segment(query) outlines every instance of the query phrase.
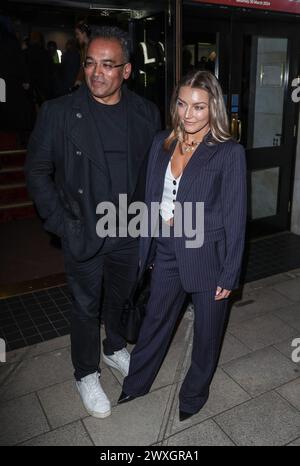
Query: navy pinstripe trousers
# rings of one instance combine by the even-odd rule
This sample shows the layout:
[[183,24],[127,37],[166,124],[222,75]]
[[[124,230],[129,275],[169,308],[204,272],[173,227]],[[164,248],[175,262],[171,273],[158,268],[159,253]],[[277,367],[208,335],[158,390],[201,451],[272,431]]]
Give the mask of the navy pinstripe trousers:
[[[187,295],[181,283],[174,250],[174,238],[156,238],[157,245],[151,284],[151,293],[146,312],[137,343],[131,354],[130,366],[128,376],[124,379],[123,390],[127,395],[136,396],[142,396],[149,392],[166,353],[179,315]],[[207,401],[209,394],[209,387],[216,368],[227,315],[227,300],[214,301],[215,287],[209,291],[190,293],[194,306],[194,329],[191,365],[182,384],[179,395],[179,406],[180,410],[193,414],[199,411]]]

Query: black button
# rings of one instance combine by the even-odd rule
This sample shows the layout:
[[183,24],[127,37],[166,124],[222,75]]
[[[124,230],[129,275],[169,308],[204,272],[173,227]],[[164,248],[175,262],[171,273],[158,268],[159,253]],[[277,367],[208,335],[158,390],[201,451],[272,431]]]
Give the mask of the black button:
[[174,196],[176,194],[176,190],[174,188],[173,192]]
[[176,185],[176,181],[174,180],[173,179],[173,184]]
[[174,208],[172,211],[172,214],[174,214]]

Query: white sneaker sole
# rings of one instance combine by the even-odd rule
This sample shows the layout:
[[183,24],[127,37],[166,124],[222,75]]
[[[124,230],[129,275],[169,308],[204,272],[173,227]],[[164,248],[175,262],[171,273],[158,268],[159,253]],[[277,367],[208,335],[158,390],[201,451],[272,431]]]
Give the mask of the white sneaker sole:
[[105,418],[110,416],[111,414],[111,410],[108,411],[103,413],[95,412],[91,411],[84,405],[86,410],[88,413],[89,414],[93,417],[98,418]]
[[128,375],[128,372],[125,373],[120,367],[120,366],[110,359],[103,353],[102,355],[103,361],[105,364],[111,367],[116,369],[117,370],[125,377]]
[[88,413],[89,414],[93,417],[98,418],[105,418],[111,415],[111,409],[107,410],[109,411],[102,412],[98,412],[90,410],[84,402],[84,401],[81,395],[78,385],[76,383],[76,386],[78,390],[79,394],[81,398],[81,400],[85,408]]

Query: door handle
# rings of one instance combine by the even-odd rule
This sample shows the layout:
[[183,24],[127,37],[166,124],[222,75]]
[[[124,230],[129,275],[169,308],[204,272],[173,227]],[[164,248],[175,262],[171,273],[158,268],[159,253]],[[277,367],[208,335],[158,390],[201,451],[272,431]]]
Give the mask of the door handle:
[[242,134],[242,123],[240,119],[239,120],[238,115],[237,113],[233,113],[231,118],[230,131],[231,134],[234,139],[236,139],[237,142],[240,142]]
[[241,120],[238,120],[238,133],[237,142],[240,142],[241,141],[242,133],[242,124]]

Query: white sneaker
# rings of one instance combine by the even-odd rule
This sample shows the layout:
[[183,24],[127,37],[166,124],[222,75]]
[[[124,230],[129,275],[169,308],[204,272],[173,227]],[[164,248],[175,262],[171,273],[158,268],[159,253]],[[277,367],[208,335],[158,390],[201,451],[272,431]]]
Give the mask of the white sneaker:
[[92,416],[98,418],[105,418],[111,414],[111,404],[105,393],[102,388],[99,379],[99,374],[100,373],[96,372],[81,379],[81,381],[76,381],[76,385],[81,396],[84,405],[88,413]]
[[125,377],[127,376],[129,371],[130,355],[126,348],[123,348],[123,349],[115,352],[111,355],[105,355],[103,351],[103,360],[107,365],[116,369],[120,371],[121,374]]

